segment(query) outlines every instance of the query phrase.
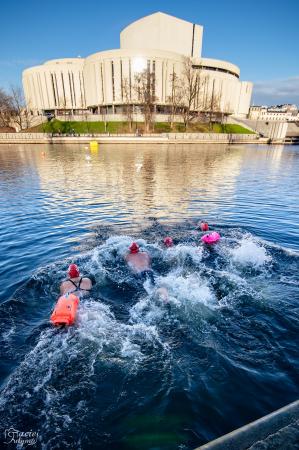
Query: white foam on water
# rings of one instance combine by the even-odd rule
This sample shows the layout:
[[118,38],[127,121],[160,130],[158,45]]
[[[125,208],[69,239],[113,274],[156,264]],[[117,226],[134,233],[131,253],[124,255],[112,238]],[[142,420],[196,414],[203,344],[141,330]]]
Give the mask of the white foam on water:
[[[171,271],[168,275],[156,277],[156,282],[154,287],[149,280],[145,281],[144,285],[147,295],[142,297],[130,308],[130,318],[132,323],[142,323],[148,325],[154,324],[159,329],[160,325],[165,322],[166,314],[168,314],[167,304],[173,305],[175,308],[192,309],[197,307],[201,308],[203,305],[213,309],[216,304],[215,296],[212,290],[206,281],[202,280],[199,275],[195,273],[183,275],[183,267],[179,266]],[[168,293],[168,298],[166,301],[159,293],[159,288],[165,288]],[[184,258],[189,252],[190,248],[183,245],[184,249],[180,249],[179,253],[183,252]],[[177,315],[173,309],[171,314]],[[187,253],[185,250],[187,247]]]
[[238,247],[230,251],[232,257],[232,261],[236,264],[240,264],[242,266],[251,266],[257,268],[262,266],[271,261],[271,256],[267,252],[265,248],[251,238],[247,237],[243,238]]
[[106,243],[99,247],[102,251],[107,249],[110,253],[112,249],[118,250],[117,251],[118,255],[124,257],[128,252],[129,247],[133,241],[137,243],[141,248],[145,248],[147,244],[145,240],[143,239],[133,239],[132,237],[124,235],[119,235],[121,236],[113,236],[107,239]]
[[287,276],[281,275],[279,278],[280,282],[291,285],[295,286],[299,286],[299,280],[293,278],[293,276]]
[[194,263],[201,263],[204,251],[202,246],[196,247],[198,246],[190,246],[182,244],[177,245],[169,248],[163,253],[163,260],[170,262],[176,261],[179,265],[183,265],[188,257],[190,257]]
[[121,349],[121,356],[125,358],[131,358],[140,360],[141,359],[141,355],[140,346],[137,344],[132,343],[129,338],[127,338],[123,341]]
[[3,341],[6,341],[6,343],[10,343],[11,341],[12,336],[15,334],[16,330],[16,326],[14,325],[11,326],[11,327],[2,332],[2,337]]
[[146,297],[139,300],[130,310],[130,318],[132,323],[144,323],[148,325],[153,325],[158,326],[159,323],[163,318],[165,314],[165,310],[161,301],[153,296],[154,290],[152,289],[150,294]]
[[188,305],[194,307],[197,305],[204,305],[213,309],[216,303],[216,299],[214,293],[209,285],[207,281],[203,280],[198,274],[194,273],[184,276],[177,271],[169,273],[166,277],[159,277],[159,285],[164,287],[168,290],[169,296],[169,301],[178,306],[184,306]]
[[[52,327],[42,332],[36,345],[27,355],[10,377],[0,396],[0,409],[13,416],[17,410],[30,410],[37,396],[43,400],[44,406],[39,413],[48,418],[46,423],[51,424],[51,415],[60,416],[60,424],[67,404],[66,399],[71,389],[80,389],[80,384],[84,387],[89,386],[91,391],[93,385],[92,378],[97,363],[116,366],[126,373],[137,370],[139,365],[147,355],[142,350],[143,344],[150,344],[152,348],[157,348],[159,352],[164,350],[156,326],[143,323],[125,324],[117,321],[108,306],[92,300],[80,302],[77,325],[58,331]],[[66,383],[62,390],[56,391],[54,387],[59,382],[59,374],[63,368],[72,367],[79,359],[78,374],[72,374],[78,386],[73,386],[73,382]]]
[[[98,348],[98,352],[105,353],[106,359],[110,356],[119,358],[119,362],[128,365],[139,363],[144,357],[139,344],[145,342],[162,345],[156,327],[149,324],[149,326],[142,323],[129,324],[118,322],[115,318],[109,307],[99,302],[89,301],[84,303],[80,306],[78,324],[79,326],[77,330],[80,338],[86,341],[95,342]],[[123,361],[121,357],[125,358]]]

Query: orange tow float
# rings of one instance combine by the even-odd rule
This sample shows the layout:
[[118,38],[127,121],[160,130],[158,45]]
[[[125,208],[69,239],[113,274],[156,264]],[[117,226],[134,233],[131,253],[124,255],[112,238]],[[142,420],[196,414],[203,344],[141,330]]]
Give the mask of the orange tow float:
[[79,303],[79,298],[73,294],[65,294],[59,298],[56,304],[50,319],[53,324],[57,326],[60,325],[73,325],[75,321],[78,307]]

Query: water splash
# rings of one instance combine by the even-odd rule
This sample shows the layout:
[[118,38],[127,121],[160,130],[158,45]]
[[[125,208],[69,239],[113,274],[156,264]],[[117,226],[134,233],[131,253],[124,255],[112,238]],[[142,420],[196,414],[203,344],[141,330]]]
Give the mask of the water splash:
[[233,249],[231,252],[233,262],[242,266],[251,266],[257,268],[263,266],[271,261],[271,257],[263,246],[258,244],[259,243],[249,237],[244,237],[240,243],[237,248]]
[[[164,230],[157,236],[158,225],[139,236],[115,235],[97,242],[95,248],[72,258],[86,274],[90,273],[96,282],[92,297],[81,301],[76,326],[62,330],[50,328],[46,321],[55,298],[57,287],[70,261],[65,260],[41,269],[17,292],[10,308],[10,315],[0,309],[2,355],[9,361],[14,357],[7,347],[13,346],[17,360],[13,371],[9,375],[0,395],[0,416],[3,428],[13,422],[20,430],[25,424],[40,431],[40,444],[49,449],[62,444],[67,448],[87,448],[94,438],[108,448],[115,439],[120,450],[125,431],[115,423],[115,416],[124,424],[126,416],[154,412],[157,416],[181,410],[183,404],[188,414],[187,426],[179,421],[178,429],[197,430],[196,434],[180,436],[178,443],[193,449],[203,438],[206,426],[198,425],[202,417],[193,409],[209,408],[209,423],[221,423],[232,407],[242,410],[238,400],[249,392],[252,399],[260,399],[251,407],[255,415],[264,413],[262,402],[273,402],[273,388],[279,401],[297,389],[293,369],[296,365],[294,346],[289,340],[296,341],[296,295],[298,288],[298,257],[239,229],[221,229],[223,239],[217,247],[205,248],[199,242],[199,234],[180,226],[170,231],[177,244],[168,250],[160,243]],[[123,260],[133,239],[143,248],[150,252],[156,280],[155,287],[149,282],[138,283]],[[170,295],[167,302],[156,294],[158,287],[165,287]],[[273,372],[284,381],[277,388]],[[23,335],[19,347],[22,351],[16,351],[18,338]]]

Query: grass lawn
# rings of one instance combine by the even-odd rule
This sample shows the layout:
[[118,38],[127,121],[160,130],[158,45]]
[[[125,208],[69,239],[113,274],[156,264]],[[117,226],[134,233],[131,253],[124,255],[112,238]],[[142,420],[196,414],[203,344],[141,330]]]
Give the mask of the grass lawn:
[[[78,134],[88,134],[105,133],[105,122],[71,121],[61,121],[54,119],[49,122],[39,125],[28,130],[25,132],[37,132],[56,133],[69,134],[73,133]],[[186,132],[201,133],[221,133],[244,134],[252,134],[253,132],[239,125],[233,124],[212,123],[212,130],[207,123],[191,123]],[[181,123],[175,123],[172,130],[168,122],[158,122],[154,124],[154,133],[185,132],[184,125]],[[112,134],[121,133],[129,133],[129,126],[127,122],[106,122],[106,132]],[[138,123],[134,122],[132,133],[135,133],[137,128],[142,133],[144,129],[144,124],[140,122]]]

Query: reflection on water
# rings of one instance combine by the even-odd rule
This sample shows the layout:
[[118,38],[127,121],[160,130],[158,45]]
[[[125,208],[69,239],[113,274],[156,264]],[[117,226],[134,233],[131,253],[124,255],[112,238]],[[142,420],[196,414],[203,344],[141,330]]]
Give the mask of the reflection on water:
[[171,222],[203,217],[218,223],[243,226],[264,238],[292,248],[299,248],[297,225],[298,205],[297,201],[299,158],[298,147],[269,146],[183,145],[100,145],[98,151],[92,151],[85,145],[38,145],[32,146],[18,145],[0,146],[0,210],[2,225],[0,230],[1,254],[6,256],[0,262],[0,269],[10,270],[10,275],[0,291],[1,296],[5,295],[5,287],[12,291],[14,284],[42,264],[67,255],[77,241],[90,235],[92,226],[102,223],[118,224],[124,231],[133,232],[146,224],[149,217]]
[[[299,158],[298,147],[273,147],[209,145],[149,146],[101,145],[97,152],[83,146],[16,146],[0,147],[0,255],[1,284],[0,327],[0,432],[11,426],[23,431],[39,430],[39,444],[45,449],[72,448],[112,450],[190,449],[275,409],[298,397],[298,254],[290,249],[299,250],[297,202]],[[83,272],[91,275],[96,282],[91,298],[81,300],[77,324],[66,330],[56,330],[49,325],[48,319],[68,264],[67,257],[79,263]],[[167,287],[170,302],[166,304],[157,299],[149,285],[138,283],[126,267],[123,257],[133,236],[151,253],[157,285]],[[222,240],[212,249],[202,246],[194,225],[199,218],[205,218],[221,232]],[[170,232],[176,245],[166,251],[161,245],[162,238]]]
[[[64,154],[62,165],[58,153],[50,154],[57,162],[53,164],[41,164],[38,158],[38,171],[40,178],[41,189],[51,193],[56,204],[67,200],[74,209],[85,206],[94,208],[91,213],[100,213],[105,216],[111,216],[124,222],[134,222],[143,223],[145,217],[153,214],[157,217],[176,219],[185,217],[190,202],[195,192],[200,199],[214,203],[224,196],[229,200],[233,194],[235,180],[239,173],[241,158],[241,153],[233,149],[213,148],[209,146],[202,151],[200,157],[196,148],[179,146],[175,148],[164,145],[154,148],[146,146],[139,147],[133,146],[101,146],[97,154],[93,151],[86,160],[86,153],[74,150]],[[81,205],[76,205],[79,199]]]
[[[0,306],[0,379],[3,384],[0,393],[0,434],[13,423],[15,428],[38,430],[40,447],[46,450],[53,448],[115,450],[172,450],[176,448],[188,450],[274,410],[296,399],[299,393],[298,370],[298,255],[262,241],[252,234],[227,226],[219,229],[223,239],[212,249],[198,244],[200,234],[194,232],[194,223],[163,225],[154,220],[152,225],[141,232],[138,243],[151,254],[157,287],[166,286],[169,293],[169,302],[160,301],[150,283],[139,283],[129,270],[123,259],[132,238],[120,235],[103,238],[110,227],[98,227],[94,248],[75,259],[83,273],[91,275],[95,281],[91,296],[81,300],[76,325],[67,329],[55,329],[47,321],[57,293],[59,283],[65,274],[68,262],[63,260],[37,270],[12,298]],[[167,230],[177,244],[168,250],[161,246],[161,239]],[[265,450],[274,448],[262,445]]]

